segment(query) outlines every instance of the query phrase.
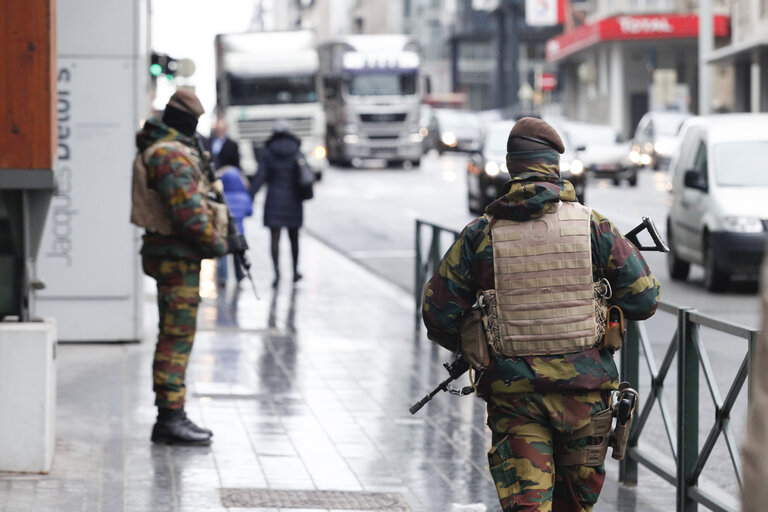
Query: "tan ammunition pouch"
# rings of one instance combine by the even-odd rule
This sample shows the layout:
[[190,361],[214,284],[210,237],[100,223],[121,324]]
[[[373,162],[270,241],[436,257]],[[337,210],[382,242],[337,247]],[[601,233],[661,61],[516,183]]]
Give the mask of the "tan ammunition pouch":
[[158,191],[148,186],[146,162],[160,146],[166,146],[173,150],[182,152],[195,170],[198,180],[198,190],[202,197],[202,208],[211,220],[214,229],[222,239],[226,239],[228,223],[228,210],[226,204],[211,199],[211,187],[216,186],[221,190],[220,182],[211,185],[207,178],[201,170],[202,161],[197,151],[178,141],[161,141],[150,146],[143,152],[136,155],[133,166],[132,185],[132,202],[130,222],[153,232],[165,235],[172,235],[176,233],[168,214],[167,207]]
[[[623,343],[625,329],[625,325],[623,312],[619,306],[614,305],[607,308],[605,319],[606,326],[605,329],[605,334],[602,341],[599,345],[600,350],[607,348],[612,353],[620,349]],[[618,317],[618,321],[613,326],[609,320],[612,315],[616,315]]]
[[569,434],[556,435],[556,446],[561,449],[565,442],[589,438],[588,444],[576,451],[567,453],[561,451],[556,454],[556,464],[564,466],[580,465],[593,466],[598,466],[602,464],[606,456],[612,420],[612,409],[608,408],[592,416],[590,424]]
[[490,362],[490,358],[488,349],[488,345],[483,327],[483,321],[481,309],[473,307],[463,315],[459,330],[459,348],[460,352],[473,368],[480,369],[487,368]]

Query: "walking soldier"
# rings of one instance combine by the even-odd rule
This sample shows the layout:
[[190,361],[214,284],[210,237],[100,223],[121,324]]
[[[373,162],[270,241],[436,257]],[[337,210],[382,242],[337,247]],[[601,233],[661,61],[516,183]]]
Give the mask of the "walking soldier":
[[508,138],[506,163],[511,179],[505,184],[505,194],[487,207],[484,215],[468,223],[425,287],[422,312],[429,339],[452,351],[469,351],[472,314],[480,312],[481,356],[467,357],[482,372],[477,384],[478,394],[486,401],[492,446],[487,456],[503,511],[592,511],[605,479],[604,463],[611,423],[611,393],[619,389],[618,372],[612,356],[620,343],[620,336],[604,336],[606,307],[633,320],[647,319],[655,312],[661,287],[636,247],[621,234],[609,219],[576,202],[574,187],[559,175],[559,155],[564,152],[563,142],[551,126],[538,118],[521,118],[513,127]]

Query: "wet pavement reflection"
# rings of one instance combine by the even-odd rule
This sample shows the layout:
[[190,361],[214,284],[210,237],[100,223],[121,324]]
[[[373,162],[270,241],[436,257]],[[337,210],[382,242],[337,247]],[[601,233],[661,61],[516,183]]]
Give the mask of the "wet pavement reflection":
[[[487,471],[486,453],[490,446],[483,403],[474,397],[459,398],[442,393],[414,416],[407,409],[445,377],[442,365],[451,355],[414,332],[414,298],[306,235],[302,239],[302,281],[272,288],[266,231],[254,226],[248,240],[261,301],[256,299],[248,283],[231,281],[203,300],[198,322],[198,332],[188,372],[187,411],[191,418],[214,431],[213,443],[207,448],[172,447],[150,444],[149,437],[155,414],[151,389],[151,360],[157,320],[152,287],[147,285],[145,342],[125,345],[61,344],[58,361],[57,446],[50,475],[0,474],[0,511],[207,511],[394,510],[432,512],[499,510],[495,490]],[[639,490],[617,486],[617,466],[611,463],[605,491],[596,510],[640,511],[669,510],[675,489],[641,472]]]

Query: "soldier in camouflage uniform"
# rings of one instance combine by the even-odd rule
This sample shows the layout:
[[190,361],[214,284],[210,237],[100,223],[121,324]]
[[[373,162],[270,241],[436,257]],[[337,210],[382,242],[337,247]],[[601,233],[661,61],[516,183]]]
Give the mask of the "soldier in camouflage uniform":
[[[478,394],[487,402],[488,424],[492,433],[492,447],[487,456],[503,511],[592,511],[603,485],[605,473],[602,457],[597,464],[575,463],[572,455],[592,440],[574,433],[590,426],[594,415],[607,409],[610,392],[618,388],[618,372],[611,352],[592,344],[568,353],[547,353],[509,357],[495,353],[478,383]],[[507,165],[511,178],[505,186],[505,194],[487,207],[484,215],[469,223],[443,258],[437,270],[425,287],[422,314],[429,338],[453,352],[458,349],[461,318],[476,302],[478,291],[494,289],[497,285],[492,232],[499,221],[518,221],[523,228],[532,231],[544,215],[559,210],[567,202],[584,210],[584,246],[591,248],[591,272],[589,277],[589,255],[583,261],[588,280],[607,279],[612,288],[611,303],[620,306],[627,318],[637,320],[648,318],[656,311],[661,286],[649,270],[638,249],[621,235],[609,219],[576,203],[575,191],[571,183],[560,178],[559,155],[565,150],[556,130],[542,120],[524,117],[515,124],[508,139]],[[537,308],[536,302],[550,290],[542,288],[531,293],[527,314]],[[569,269],[568,259],[576,257],[563,252],[555,263]]]
[[136,136],[138,153],[134,168],[132,222],[146,228],[141,251],[144,272],[156,280],[159,315],[159,331],[153,365],[153,386],[158,415],[151,437],[151,441],[172,444],[206,445],[210,443],[212,432],[193,423],[184,412],[185,392],[185,373],[194,339],[199,298],[199,274],[202,259],[222,256],[227,253],[226,236],[214,228],[214,213],[206,198],[205,189],[210,184],[202,170],[202,156],[196,137],[196,125],[203,108],[198,98],[191,92],[179,90],[172,96],[161,118],[148,119]]

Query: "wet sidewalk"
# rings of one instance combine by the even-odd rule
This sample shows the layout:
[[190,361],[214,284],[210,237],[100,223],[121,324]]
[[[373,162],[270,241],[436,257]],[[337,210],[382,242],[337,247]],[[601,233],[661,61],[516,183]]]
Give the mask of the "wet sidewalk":
[[[136,344],[61,344],[58,353],[58,399],[54,463],[49,475],[0,474],[0,511],[117,512],[213,511],[290,512],[317,510],[444,512],[500,510],[485,461],[489,443],[483,402],[473,397],[460,398],[441,393],[414,417],[407,409],[447,376],[441,364],[451,355],[414,332],[414,298],[304,233],[300,241],[303,279],[294,286],[287,278],[273,291],[266,229],[252,222],[246,226],[260,301],[245,282],[238,291],[230,281],[226,293],[217,294],[211,275],[204,280],[197,336],[188,372],[187,410],[191,418],[215,431],[212,446],[201,448],[159,446],[148,442],[155,415],[151,385],[151,363],[157,319],[153,281],[147,280],[144,342]],[[617,464],[609,463],[609,475],[597,511],[673,510],[674,488],[641,470],[639,490],[617,485]],[[283,239],[283,276],[290,277],[287,236]]]

